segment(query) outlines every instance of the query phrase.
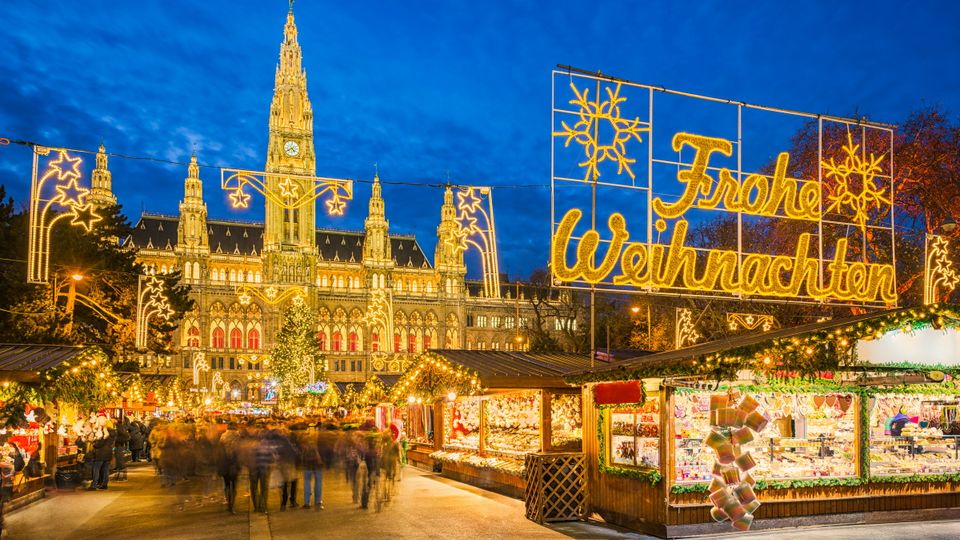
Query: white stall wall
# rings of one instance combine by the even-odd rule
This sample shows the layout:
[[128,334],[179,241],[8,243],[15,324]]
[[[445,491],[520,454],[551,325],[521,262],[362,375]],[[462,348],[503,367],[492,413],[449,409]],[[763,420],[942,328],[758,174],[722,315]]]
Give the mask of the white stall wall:
[[928,328],[911,332],[893,331],[878,339],[858,341],[857,350],[860,361],[871,364],[888,364],[906,362],[924,365],[960,365],[960,330],[939,330]]

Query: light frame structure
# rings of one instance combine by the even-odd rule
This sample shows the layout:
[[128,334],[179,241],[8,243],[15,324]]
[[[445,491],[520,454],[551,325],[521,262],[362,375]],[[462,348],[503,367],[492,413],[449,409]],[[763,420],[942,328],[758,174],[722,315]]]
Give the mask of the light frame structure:
[[158,317],[168,322],[175,314],[173,309],[170,305],[169,299],[166,293],[166,286],[164,280],[152,275],[140,275],[138,282],[136,321],[136,332],[135,343],[136,349],[146,349],[150,319]]
[[697,332],[693,318],[693,313],[691,309],[687,308],[676,308],[675,313],[675,348],[678,349],[697,343],[702,336]]
[[493,189],[488,186],[460,186],[457,192],[457,202],[456,227],[444,241],[449,246],[460,252],[464,252],[470,247],[474,247],[480,253],[483,273],[484,296],[490,298],[501,298],[499,263],[493,201]]
[[728,312],[726,315],[727,326],[730,331],[753,330],[760,328],[764,331],[768,331],[779,325],[778,322],[774,316],[769,314]]
[[[241,169],[221,168],[221,189],[228,191],[231,204],[234,208],[248,208],[252,196],[245,190],[248,188],[280,207],[286,209],[299,209],[311,204],[326,193],[329,197],[325,202],[327,214],[340,216],[344,213],[346,202],[353,199],[353,180],[280,173],[274,173]],[[303,193],[299,193],[301,184],[312,186]],[[273,189],[269,186],[275,183],[278,189]]]
[[[91,190],[80,186],[82,158],[69,155],[70,149],[54,148],[33,145],[28,238],[27,283],[36,284],[48,284],[51,233],[53,225],[64,219],[70,218],[70,225],[83,227],[86,231],[90,231],[94,224],[102,220],[93,205],[86,200]],[[48,159],[44,173],[39,175],[40,156],[49,157],[52,151],[57,153],[56,159]],[[51,217],[51,212],[55,206],[66,210]],[[52,180],[54,195],[49,194],[49,187]]]
[[927,305],[939,302],[938,288],[942,286],[948,297],[960,282],[960,275],[954,267],[950,257],[949,247],[950,243],[947,237],[941,235],[925,234],[924,262],[924,286],[923,303]]
[[[848,282],[835,286],[826,269],[837,261],[826,255],[824,229],[849,227],[895,237],[895,212],[892,207],[894,187],[893,125],[763,106],[667,89],[564,67],[552,72],[551,169],[551,269],[557,286],[595,291],[709,298],[748,298],[753,301],[821,304],[827,301],[872,308],[896,306],[896,242],[878,265],[883,267],[861,294],[842,294],[843,287],[860,280],[859,266]],[[744,165],[744,134],[750,130],[743,117],[745,111],[761,111],[815,122],[818,166],[817,177],[798,180],[820,199],[813,208],[803,208],[815,232],[809,235],[810,257],[818,270],[813,291],[797,286],[799,292],[724,288],[719,285],[697,287],[678,279],[668,283],[629,279],[628,268],[607,268],[590,278],[581,272],[558,274],[558,260],[564,263],[569,251],[599,268],[604,249],[614,254],[603,258],[614,261],[632,245],[644,245],[645,253],[634,247],[633,257],[651,259],[654,247],[670,248],[670,243],[660,243],[659,237],[666,231],[668,219],[686,224],[683,214],[666,218],[654,209],[663,192],[664,171],[692,169],[695,164],[684,144],[660,142],[666,133],[658,132],[654,105],[667,95],[711,104],[734,114],[735,124],[722,124],[732,134],[723,155],[736,165],[725,168],[705,161],[703,170],[720,185],[720,173],[726,173],[737,186],[756,188],[761,178],[772,184],[776,176],[748,170]],[[615,188],[637,201],[637,208],[622,208],[641,220],[635,231],[636,239],[624,233],[618,246],[613,238],[602,238],[597,223],[609,216],[609,209],[598,210],[598,189]],[[721,204],[692,206],[698,210],[727,212],[736,216],[737,225],[736,249],[729,252],[738,276],[750,256],[766,256],[744,250],[745,217],[797,219],[780,211],[761,214],[744,207],[730,209]],[[847,128],[848,140],[840,154],[824,152],[824,133],[831,123]],[[566,236],[566,245],[558,245],[558,234],[573,209],[590,230]],[[824,190],[857,175],[871,190],[828,193]],[[627,232],[626,219],[619,212],[609,218],[610,233]],[[717,249],[688,247],[698,259]],[[624,105],[630,91],[636,105],[628,115]],[[856,144],[850,134],[857,134],[860,141],[874,140],[870,152],[865,144]],[[868,257],[867,234],[862,234],[861,256]],[[786,170],[789,157],[783,152],[778,160]],[[587,175],[569,171],[577,155],[576,168]],[[885,292],[871,296],[875,283]],[[868,220],[861,210],[873,211]],[[695,135],[676,132],[675,137]],[[607,200],[616,192],[605,191]]]

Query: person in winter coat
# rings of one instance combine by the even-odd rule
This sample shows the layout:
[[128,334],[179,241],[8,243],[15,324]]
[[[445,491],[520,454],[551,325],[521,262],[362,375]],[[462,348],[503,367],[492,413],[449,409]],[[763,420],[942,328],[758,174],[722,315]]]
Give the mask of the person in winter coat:
[[224,433],[220,437],[216,449],[216,455],[217,473],[222,477],[224,485],[224,493],[228,512],[235,513],[234,508],[237,490],[237,480],[240,470],[240,437],[236,424],[231,422]]
[[138,421],[136,421],[131,423],[129,430],[129,446],[131,453],[131,462],[135,463],[139,462],[144,446],[144,440],[143,425]]
[[108,489],[108,485],[110,469],[110,463],[113,457],[113,451],[116,443],[117,433],[115,429],[109,424],[107,424],[107,433],[106,437],[98,439],[93,442],[93,480],[88,490],[92,490],[97,489],[104,490]]
[[317,432],[315,428],[295,430],[295,439],[300,459],[300,468],[303,474],[304,489],[303,508],[308,510],[311,506],[311,482],[314,498],[314,510],[322,509],[323,469],[323,462],[318,446]]
[[288,501],[292,509],[297,507],[296,497],[298,478],[297,469],[298,455],[296,447],[291,440],[289,432],[285,430],[271,430],[277,454],[277,462],[278,470],[281,476],[281,512],[287,508]]
[[114,448],[114,454],[115,464],[114,469],[118,471],[125,471],[124,454],[130,439],[129,428],[129,419],[124,417],[117,423],[116,430],[116,438]]

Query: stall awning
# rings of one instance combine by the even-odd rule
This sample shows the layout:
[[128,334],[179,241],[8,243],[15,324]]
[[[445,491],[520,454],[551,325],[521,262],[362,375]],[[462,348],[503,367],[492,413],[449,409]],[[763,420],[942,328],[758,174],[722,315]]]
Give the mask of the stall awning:
[[584,369],[591,364],[587,356],[574,353],[534,353],[499,351],[455,350],[441,350],[432,351],[449,361],[474,371],[479,375],[482,386],[489,389],[504,388],[555,388],[567,386],[563,379],[563,375]]
[[8,380],[25,381],[36,381],[38,371],[54,368],[72,359],[82,352],[86,348],[78,346],[21,344],[0,344],[0,375]]

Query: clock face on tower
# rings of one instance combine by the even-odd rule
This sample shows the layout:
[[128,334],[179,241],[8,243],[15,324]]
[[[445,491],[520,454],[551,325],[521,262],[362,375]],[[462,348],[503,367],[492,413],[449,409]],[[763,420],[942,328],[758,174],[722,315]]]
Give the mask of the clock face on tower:
[[298,143],[294,141],[287,141],[284,145],[284,149],[285,153],[289,156],[295,156],[299,154],[300,148]]

